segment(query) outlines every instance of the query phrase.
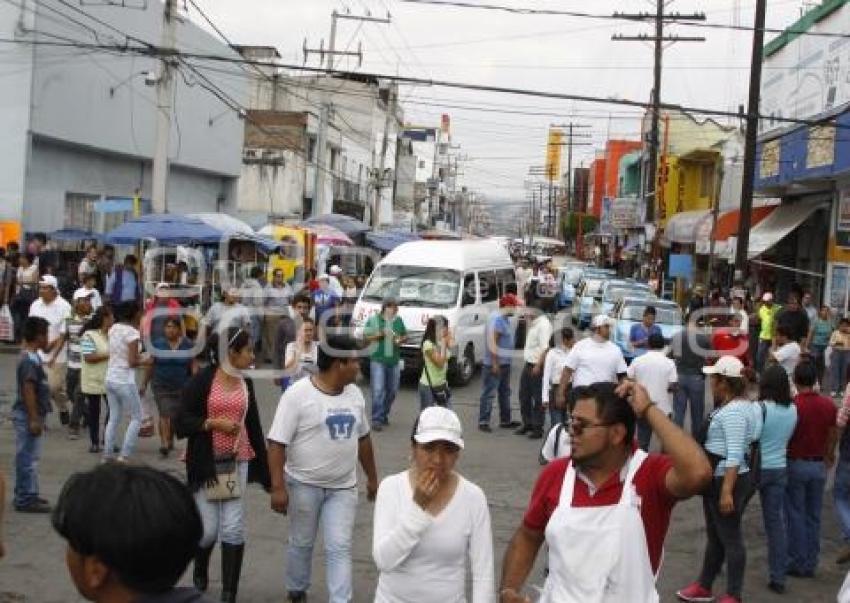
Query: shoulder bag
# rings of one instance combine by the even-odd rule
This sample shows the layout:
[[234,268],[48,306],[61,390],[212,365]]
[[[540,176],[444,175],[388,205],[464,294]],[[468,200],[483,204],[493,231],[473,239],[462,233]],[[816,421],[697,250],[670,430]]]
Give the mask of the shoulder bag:
[[211,502],[220,502],[240,498],[242,494],[237,464],[237,457],[238,447],[245,429],[244,425],[250,402],[247,388],[243,379],[242,388],[245,398],[245,408],[240,425],[240,431],[235,440],[233,452],[229,454],[216,456],[214,460],[216,477],[207,482],[204,489],[207,500]]
[[445,407],[448,406],[451,394],[447,382],[437,386],[433,385],[428,368],[428,359],[425,355],[424,350],[424,339],[420,348],[423,359],[423,370],[425,373],[432,396],[433,401],[436,405]]

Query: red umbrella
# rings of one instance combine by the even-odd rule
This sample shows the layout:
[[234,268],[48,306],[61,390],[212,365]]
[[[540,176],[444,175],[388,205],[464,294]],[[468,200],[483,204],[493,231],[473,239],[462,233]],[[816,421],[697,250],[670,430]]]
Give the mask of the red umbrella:
[[335,227],[323,224],[314,223],[306,227],[317,235],[317,244],[329,246],[354,246],[353,240],[343,232]]

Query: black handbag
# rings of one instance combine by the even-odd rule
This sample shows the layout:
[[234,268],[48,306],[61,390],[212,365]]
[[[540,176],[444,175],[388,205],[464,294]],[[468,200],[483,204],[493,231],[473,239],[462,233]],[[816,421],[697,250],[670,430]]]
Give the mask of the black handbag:
[[424,352],[424,340],[420,349],[422,353],[423,361],[423,370],[425,373],[434,403],[439,406],[446,407],[449,403],[451,395],[450,390],[447,383],[442,384],[435,387],[432,383]]

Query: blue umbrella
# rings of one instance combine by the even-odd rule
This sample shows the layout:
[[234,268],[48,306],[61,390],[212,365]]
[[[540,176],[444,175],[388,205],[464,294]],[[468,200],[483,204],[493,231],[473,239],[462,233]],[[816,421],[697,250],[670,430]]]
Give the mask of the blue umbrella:
[[207,244],[219,243],[225,234],[220,230],[209,225],[197,218],[174,214],[151,214],[132,219],[111,231],[104,238],[106,243],[121,245],[132,245],[144,240],[153,240],[166,245]]
[[413,233],[400,231],[381,231],[379,232],[371,232],[366,234],[366,239],[367,245],[383,253],[391,251],[403,243],[420,240],[422,238]]

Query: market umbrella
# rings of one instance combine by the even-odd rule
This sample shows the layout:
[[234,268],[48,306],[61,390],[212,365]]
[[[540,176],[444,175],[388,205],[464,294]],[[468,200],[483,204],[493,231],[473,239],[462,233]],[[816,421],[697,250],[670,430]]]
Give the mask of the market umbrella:
[[417,241],[422,238],[413,233],[400,231],[381,231],[379,232],[371,232],[366,234],[366,239],[367,245],[383,253],[391,251],[401,244],[406,242]]
[[317,236],[317,244],[328,246],[353,246],[354,244],[351,238],[345,233],[333,226],[319,223],[313,223],[308,226],[309,230],[313,231]]
[[230,235],[235,234],[254,234],[254,230],[245,222],[227,214],[221,213],[194,213],[186,215],[187,217],[196,218],[213,227],[221,231]]
[[219,242],[224,235],[222,230],[209,225],[200,219],[178,214],[149,214],[128,221],[114,229],[105,235],[104,239],[106,243],[122,245],[132,245],[144,240],[153,240],[166,245],[207,244],[213,244]]
[[310,217],[302,222],[304,225],[309,227],[318,224],[322,224],[331,226],[341,231],[351,238],[353,238],[368,232],[372,229],[363,222],[348,215],[333,213]]

